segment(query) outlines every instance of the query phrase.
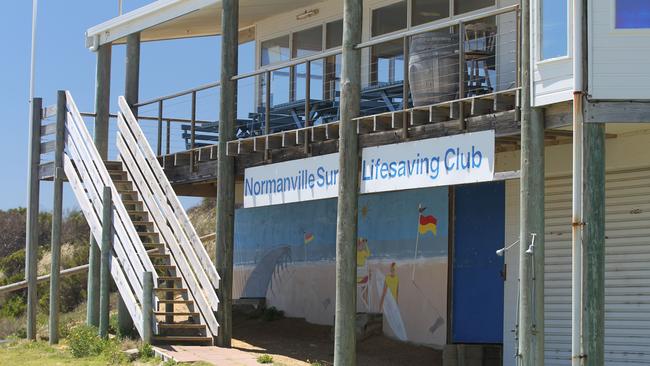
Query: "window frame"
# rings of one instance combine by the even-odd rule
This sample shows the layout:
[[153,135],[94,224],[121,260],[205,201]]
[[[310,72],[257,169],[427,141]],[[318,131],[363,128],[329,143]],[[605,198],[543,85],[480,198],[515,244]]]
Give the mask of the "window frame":
[[567,33],[566,54],[549,58],[542,58],[543,27],[542,20],[543,12],[542,10],[543,0],[535,0],[535,8],[537,13],[534,18],[536,23],[535,28],[536,33],[535,42],[536,45],[535,50],[535,58],[536,64],[544,64],[553,63],[566,60],[572,58],[573,52],[571,45],[572,43],[572,16],[573,12],[572,7],[572,0],[566,0],[567,12],[567,23],[566,31]]

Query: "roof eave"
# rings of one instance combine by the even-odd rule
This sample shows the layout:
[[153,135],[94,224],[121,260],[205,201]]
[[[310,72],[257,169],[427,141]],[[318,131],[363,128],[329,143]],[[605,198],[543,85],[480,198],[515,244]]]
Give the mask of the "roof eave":
[[111,43],[133,33],[138,32],[173,19],[198,10],[207,6],[221,3],[221,0],[159,0],[152,3],[122,15],[90,28],[86,32],[86,47],[93,51],[97,49],[100,45]]

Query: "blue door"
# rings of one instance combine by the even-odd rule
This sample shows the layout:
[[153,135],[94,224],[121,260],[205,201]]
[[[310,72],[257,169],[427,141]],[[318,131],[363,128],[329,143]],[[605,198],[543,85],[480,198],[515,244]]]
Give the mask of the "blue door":
[[503,280],[500,272],[503,268],[503,257],[497,256],[495,252],[504,245],[505,195],[505,182],[493,182],[460,186],[455,189],[454,245],[452,263],[453,267],[452,282],[452,343],[503,343]]

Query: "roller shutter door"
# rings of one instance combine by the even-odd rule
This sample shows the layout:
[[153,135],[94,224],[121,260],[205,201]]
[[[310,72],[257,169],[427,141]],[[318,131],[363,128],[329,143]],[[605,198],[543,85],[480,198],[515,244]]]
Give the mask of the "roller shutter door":
[[[606,173],[606,222],[605,355],[606,365],[650,365],[650,168],[613,171]],[[570,365],[571,341],[571,177],[566,176],[547,179],[545,208],[546,226],[545,322],[546,365]]]

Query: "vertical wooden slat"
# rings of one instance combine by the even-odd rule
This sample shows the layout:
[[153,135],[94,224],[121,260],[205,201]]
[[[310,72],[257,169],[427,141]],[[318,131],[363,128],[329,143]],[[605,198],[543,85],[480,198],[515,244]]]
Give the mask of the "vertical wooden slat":
[[[459,37],[459,51],[458,53],[459,57],[458,61],[459,63],[458,67],[459,75],[459,94],[458,92],[459,99],[465,98],[465,92],[466,94],[465,85],[465,75],[467,67],[465,57],[465,24],[462,22],[460,22],[458,27]],[[463,131],[466,126],[465,121],[465,117],[464,104],[461,100],[458,103],[458,117],[460,126]]]
[[100,285],[100,289],[99,334],[102,339],[108,336],[109,312],[110,282],[110,264],[112,241],[112,229],[113,225],[112,214],[113,209],[112,200],[112,196],[110,187],[104,187],[102,198],[102,231],[101,254]]
[[403,80],[402,111],[403,109],[402,118],[402,137],[406,139],[408,136],[408,129],[409,125],[408,120],[408,115],[407,108],[408,110],[409,87],[409,69],[408,65],[409,59],[409,43],[410,37],[405,36],[403,40]]
[[158,101],[158,116],[157,137],[157,156],[160,156],[162,153],[162,127],[163,121],[162,123],[163,117],[163,100]]
[[[307,61],[305,64],[305,72],[306,76],[305,83],[305,120],[304,127],[309,127],[311,124],[310,117],[311,103],[310,99],[311,75],[311,61]],[[309,142],[310,137],[308,129],[304,129],[304,149],[305,153],[309,152]]]
[[150,344],[152,339],[153,317],[153,273],[148,271],[143,273],[143,282],[142,305],[142,341],[146,344]]

